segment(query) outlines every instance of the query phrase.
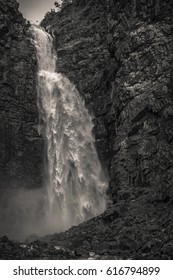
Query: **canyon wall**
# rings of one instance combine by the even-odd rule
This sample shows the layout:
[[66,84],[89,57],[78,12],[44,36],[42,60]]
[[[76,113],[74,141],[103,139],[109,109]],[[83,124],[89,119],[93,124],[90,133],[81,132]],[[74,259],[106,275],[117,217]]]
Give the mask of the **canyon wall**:
[[[172,209],[173,195],[173,74],[173,4],[171,0],[123,0],[74,0],[59,12],[51,11],[45,17],[41,24],[53,35],[56,50],[58,55],[57,70],[65,74],[77,87],[84,98],[87,108],[93,116],[96,144],[100,159],[109,177],[109,192],[114,204],[101,215],[72,228],[66,232],[45,237],[44,242],[38,241],[34,244],[34,250],[15,245],[5,237],[1,239],[0,245],[3,251],[1,258],[24,258],[29,259],[44,258],[88,258],[90,252],[96,252],[101,259],[173,259],[172,241],[173,221]],[[20,238],[32,232],[44,235],[45,223],[38,225],[45,213],[40,213],[42,200],[44,194],[42,186],[43,178],[43,141],[37,133],[38,116],[36,84],[37,65],[34,47],[30,39],[29,24],[22,16],[15,0],[0,0],[0,112],[0,235],[6,234],[10,237]],[[57,250],[52,250],[54,244],[73,250],[73,254],[66,256],[62,248],[62,256],[57,255]]]
[[42,154],[42,141],[39,136],[37,131],[38,117],[37,103],[36,82],[36,68],[37,68],[34,48],[31,43],[28,29],[30,25],[23,19],[22,15],[18,10],[18,5],[16,1],[9,1],[0,0],[0,50],[1,54],[0,61],[0,133],[0,187],[5,189],[9,187],[12,188],[24,187],[31,188],[41,186]]
[[133,201],[141,195],[145,197],[147,201],[158,202],[168,202],[173,196],[172,189],[173,177],[173,100],[172,93],[173,77],[172,73],[173,59],[173,23],[172,19],[173,9],[172,1],[150,0],[112,1],[114,0],[100,1],[95,0],[85,1],[75,0],[58,12],[53,11],[47,14],[41,24],[54,36],[55,45],[58,56],[58,62],[57,69],[69,77],[77,87],[84,98],[87,106],[94,118],[96,143],[100,158],[109,175],[110,181],[110,191],[114,203],[121,200]]
[[38,215],[43,193],[42,189],[43,157],[43,142],[37,131],[38,118],[36,80],[37,62],[36,64],[35,50],[32,44],[29,31],[30,24],[26,21],[18,10],[18,3],[14,0],[0,0],[0,95],[0,195],[0,235],[6,234],[11,237],[20,238],[30,232],[30,230],[34,231],[34,226],[38,221]]
[[[58,12],[52,11],[47,13],[41,24],[53,35],[56,50],[58,55],[57,70],[65,74],[77,87],[80,93],[84,97],[87,108],[93,116],[96,144],[100,159],[109,177],[109,191],[111,199],[115,203],[123,201],[133,203],[137,198],[142,197],[147,201],[156,203],[173,201],[173,99],[172,95],[173,77],[172,71],[173,61],[173,5],[171,1],[152,0],[148,1],[142,0],[120,1],[106,0],[96,0],[84,1],[74,0]],[[37,132],[38,118],[36,82],[37,65],[34,47],[31,41],[29,29],[30,24],[24,19],[18,9],[16,0],[0,1],[0,49],[1,53],[0,64],[0,185],[2,192],[0,203],[4,206],[4,196],[9,197],[9,190],[24,189],[39,189],[43,182],[43,140]],[[20,201],[28,202],[28,192],[24,197],[19,197]],[[25,210],[33,208],[30,202]],[[15,202],[11,212],[15,209]],[[32,194],[29,199],[33,201]],[[35,205],[39,204],[36,199]]]

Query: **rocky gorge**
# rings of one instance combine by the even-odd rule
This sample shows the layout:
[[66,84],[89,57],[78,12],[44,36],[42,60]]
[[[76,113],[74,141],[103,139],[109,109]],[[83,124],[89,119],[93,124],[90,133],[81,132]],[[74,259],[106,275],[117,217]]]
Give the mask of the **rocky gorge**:
[[[173,103],[172,93],[173,77],[172,71],[173,63],[173,6],[172,1],[150,0],[133,0],[129,1],[113,0],[92,0],[88,1],[72,0],[58,12],[52,11],[47,13],[41,24],[54,38],[54,45],[58,56],[57,71],[65,74],[76,86],[83,97],[89,112],[93,115],[96,144],[100,160],[109,178],[109,188],[108,192],[110,204],[105,212],[99,216],[87,221],[64,232],[41,237],[34,235],[28,237],[23,243],[11,241],[5,236],[0,239],[1,259],[83,259],[87,258],[106,259],[172,259],[173,215],[172,209],[173,201]],[[30,24],[24,19],[19,11],[16,1],[0,1],[0,31],[1,35],[0,86],[1,124],[0,122],[1,147],[0,151],[1,203],[2,212],[11,201],[5,196],[10,192],[12,197],[19,185],[21,189],[27,190],[26,198],[30,189],[40,194],[43,188],[43,140],[38,134],[37,130],[38,118],[36,84],[37,64],[34,47],[30,39],[29,28]],[[1,223],[2,233],[8,235],[9,213],[2,214]]]

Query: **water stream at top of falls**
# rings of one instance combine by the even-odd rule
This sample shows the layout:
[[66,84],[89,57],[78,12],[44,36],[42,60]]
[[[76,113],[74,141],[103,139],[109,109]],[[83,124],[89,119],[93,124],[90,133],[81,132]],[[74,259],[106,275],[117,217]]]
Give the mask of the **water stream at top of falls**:
[[88,111],[85,107],[84,101],[75,87],[64,75],[56,72],[56,65],[57,57],[53,45],[53,39],[45,30],[40,27],[32,25],[30,29],[36,49],[38,64],[38,106],[40,122],[39,127],[39,132],[44,136],[46,148],[46,161],[47,179],[46,183],[48,203],[47,209],[47,213],[50,223],[54,223],[55,229],[60,231],[68,228],[73,225],[76,225],[103,212],[106,208],[107,200],[106,192],[108,183],[100,164],[95,146],[95,140],[92,133],[93,127],[92,119]]

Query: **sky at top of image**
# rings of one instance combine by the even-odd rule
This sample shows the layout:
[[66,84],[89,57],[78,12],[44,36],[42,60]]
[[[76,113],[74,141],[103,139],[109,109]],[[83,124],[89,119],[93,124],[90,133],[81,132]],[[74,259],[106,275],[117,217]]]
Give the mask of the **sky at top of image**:
[[61,0],[17,0],[17,1],[19,4],[19,9],[22,14],[23,14],[24,18],[28,20],[32,23],[39,23],[44,17],[46,13],[52,9],[56,9],[55,8],[54,2],[61,2]]

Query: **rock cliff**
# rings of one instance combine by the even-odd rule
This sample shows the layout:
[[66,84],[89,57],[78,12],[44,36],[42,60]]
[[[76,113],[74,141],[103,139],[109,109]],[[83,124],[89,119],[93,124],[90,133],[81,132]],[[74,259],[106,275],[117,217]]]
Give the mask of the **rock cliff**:
[[[94,118],[96,143],[100,159],[108,174],[110,183],[109,192],[113,203],[103,214],[76,227],[72,227],[68,232],[48,236],[36,241],[37,236],[30,237],[25,244],[15,244],[4,237],[0,241],[0,247],[4,249],[1,258],[45,259],[56,258],[62,259],[77,258],[82,259],[89,258],[91,251],[94,259],[172,259],[173,255],[172,251],[173,214],[172,210],[173,196],[173,86],[173,4],[171,0],[130,0],[92,0],[86,1],[74,0],[60,11],[47,13],[41,24],[54,36],[54,42],[58,57],[57,70],[65,74],[77,87],[84,98],[87,106]],[[39,186],[41,181],[41,169],[43,144],[37,133],[36,80],[36,61],[33,47],[29,40],[28,27],[18,10],[15,1],[0,1],[0,28],[1,32],[0,49],[2,53],[0,62],[1,116],[0,130],[1,136],[0,143],[1,147],[0,175],[2,187],[18,185],[29,187]]]
[[89,110],[94,113],[95,132],[99,156],[108,172],[110,180],[110,191],[112,195],[113,203],[122,200],[133,200],[141,195],[145,194],[149,200],[160,202],[167,201],[172,198],[173,168],[173,155],[172,151],[173,139],[173,114],[172,84],[173,48],[172,21],[173,5],[171,1],[164,1],[155,0],[147,1],[143,0],[117,1],[110,0],[104,1],[80,1],[76,0],[58,12],[48,13],[42,23],[45,28],[54,35],[58,59],[57,69],[67,75],[77,86],[80,92],[84,97]]
[[[39,136],[37,130],[38,117],[36,85],[36,61],[34,49],[31,43],[28,29],[29,25],[18,10],[18,5],[16,1],[12,0],[0,0],[0,60],[0,188],[1,196],[0,200],[1,216],[0,214],[1,228],[0,233],[2,233],[5,225],[16,218],[15,213],[17,205],[13,198],[19,194],[19,190],[39,188],[42,184],[42,178],[43,160],[42,141]],[[24,205],[29,200],[25,197]],[[6,209],[12,212],[7,213]],[[11,206],[11,211],[7,208]],[[24,209],[23,205],[20,210]]]

